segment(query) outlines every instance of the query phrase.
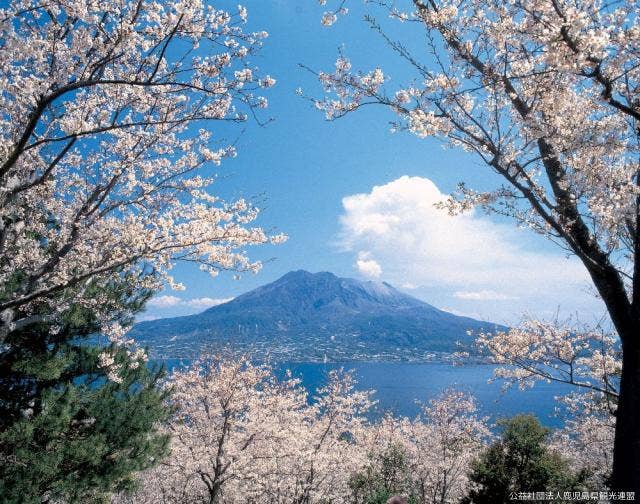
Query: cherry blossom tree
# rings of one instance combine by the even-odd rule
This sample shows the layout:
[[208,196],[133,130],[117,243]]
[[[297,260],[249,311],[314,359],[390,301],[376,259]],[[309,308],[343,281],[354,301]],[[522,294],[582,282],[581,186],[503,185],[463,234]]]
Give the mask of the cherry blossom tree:
[[427,425],[431,432],[417,438],[421,441],[415,445],[414,459],[416,466],[415,471],[423,501],[441,504],[457,501],[468,485],[467,476],[471,462],[477,453],[491,436],[487,424],[487,420],[478,416],[475,401],[471,396],[458,391],[449,391],[430,401],[422,410],[422,423]]
[[527,320],[520,325],[505,331],[478,334],[475,343],[481,353],[489,356],[493,362],[499,365],[494,372],[495,376],[505,381],[506,386],[516,384],[522,388],[533,385],[536,381],[558,382],[572,385],[583,392],[595,393],[601,398],[603,407],[611,414],[615,413],[619,392],[619,379],[621,371],[621,352],[615,336],[603,330],[582,330],[567,324],[552,323],[535,320]]
[[620,346],[616,337],[601,328],[588,330],[569,323],[526,320],[520,325],[503,332],[478,334],[475,343],[481,354],[488,356],[497,366],[493,375],[507,387],[516,385],[522,389],[533,386],[538,382],[551,382],[564,383],[574,387],[572,392],[557,398],[568,413],[564,428],[554,436],[554,447],[572,460],[577,469],[585,469],[598,477],[600,483],[604,485],[611,472],[616,410],[619,392],[619,381],[622,363]]
[[[70,305],[79,303],[99,313],[104,300],[85,294],[117,275],[137,288],[156,289],[165,283],[180,289],[169,273],[175,261],[192,262],[213,275],[224,269],[257,271],[261,264],[249,260],[243,251],[247,246],[283,240],[251,225],[259,211],[247,200],[224,202],[212,193],[216,165],[237,154],[232,143],[222,140],[234,132],[234,126],[268,105],[261,92],[275,83],[273,77],[259,74],[249,61],[268,33],[244,31],[248,11],[240,6],[234,11],[220,10],[199,0],[170,1],[61,1],[15,0],[0,10],[0,343],[13,331],[44,319],[52,320]],[[126,341],[125,328],[109,322],[109,313],[103,313],[103,331],[119,344]],[[111,366],[110,355],[104,355],[104,367]]]
[[158,467],[145,475],[144,486],[137,499],[142,502],[188,502],[195,501],[216,503],[229,500],[235,482],[246,480],[255,471],[246,464],[251,461],[254,447],[273,434],[275,429],[265,429],[266,420],[278,404],[285,409],[305,403],[305,395],[295,387],[295,381],[278,384],[267,367],[254,365],[246,359],[228,360],[211,358],[198,361],[189,369],[174,373],[168,386],[172,391],[171,401],[175,414],[165,429],[171,437],[171,456]]
[[[453,213],[475,206],[510,217],[559,243],[582,261],[608,311],[623,350],[617,413],[612,487],[640,492],[640,339],[640,234],[638,149],[640,28],[637,1],[612,4],[595,0],[575,3],[563,0],[510,1],[444,0],[417,0],[402,2],[383,1],[372,3],[394,22],[403,23],[409,36],[421,33],[426,42],[421,52],[412,51],[402,40],[393,39],[371,13],[365,19],[415,75],[415,80],[392,88],[381,68],[355,73],[344,54],[339,58],[334,71],[317,73],[327,95],[314,103],[332,120],[372,103],[385,106],[396,115],[396,130],[407,130],[420,137],[434,136],[453,146],[475,153],[504,183],[490,192],[477,192],[463,185],[445,206]],[[324,24],[331,25],[347,8],[342,0],[323,15]]]
[[[364,437],[370,460],[379,465],[383,453],[391,447],[399,448],[406,459],[406,474],[405,491],[420,503],[429,504],[444,504],[458,502],[468,490],[468,474],[473,460],[491,437],[486,420],[477,415],[475,401],[471,396],[455,390],[448,390],[422,407],[420,415],[414,419],[398,418],[387,415],[378,423],[367,428]],[[374,471],[381,472],[382,467],[374,467]]]
[[591,475],[595,486],[602,488],[606,486],[611,474],[614,438],[615,432],[615,418],[600,411],[595,412],[587,410],[587,412],[581,411],[576,412],[573,418],[566,421],[563,428],[553,433],[550,447],[565,457],[570,461],[575,471],[585,471]]
[[[363,453],[356,436],[368,423],[364,415],[371,407],[370,391],[356,391],[353,376],[342,371],[330,371],[326,385],[319,390],[309,405],[306,401],[294,408],[285,408],[275,403],[276,411],[267,414],[272,419],[267,429],[274,434],[256,452],[252,466],[257,477],[242,483],[238,488],[238,502],[244,502],[243,496],[253,496],[255,502],[307,504],[325,502],[348,502],[349,492],[349,478],[363,463]],[[253,492],[248,493],[246,488],[252,488]]]
[[405,460],[406,490],[422,504],[455,503],[467,490],[467,474],[472,460],[491,437],[485,419],[478,417],[473,397],[450,390],[426,404],[416,419],[396,418],[388,414],[376,422],[366,417],[373,405],[370,391],[357,391],[353,375],[339,370],[330,372],[326,383],[311,400],[299,381],[288,374],[278,380],[269,366],[253,364],[247,357],[214,356],[202,359],[185,370],[175,372],[166,383],[174,413],[163,431],[171,436],[170,455],[159,465],[139,475],[140,489],[131,495],[122,494],[113,498],[117,503],[188,502],[279,504],[348,503],[359,502],[353,483],[360,475],[383,472],[380,462],[386,452],[399,447]]
[[306,390],[300,386],[299,380],[289,377],[278,381],[269,367],[253,365],[247,358],[236,359],[215,357],[198,361],[189,370],[175,372],[166,386],[171,389],[175,415],[166,428],[171,437],[171,454],[167,460],[142,476],[142,488],[133,498],[134,502],[230,502],[281,503],[344,502],[349,493],[348,476],[358,468],[361,461],[354,440],[355,433],[361,430],[366,421],[363,414],[371,405],[370,392],[355,392],[353,379],[349,374],[333,372],[313,402],[309,403]]

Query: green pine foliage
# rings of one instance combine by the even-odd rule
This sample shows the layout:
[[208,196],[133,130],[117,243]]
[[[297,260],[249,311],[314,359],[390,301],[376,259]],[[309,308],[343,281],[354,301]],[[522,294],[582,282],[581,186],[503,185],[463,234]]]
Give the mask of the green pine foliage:
[[[145,362],[133,360],[124,349],[114,350],[116,363],[123,369],[121,384],[107,380],[104,371],[97,365],[101,348],[94,335],[101,328],[90,310],[71,305],[63,314],[52,318],[43,312],[42,321],[10,334],[0,349],[0,503],[81,502],[102,502],[108,500],[108,492],[132,489],[135,472],[155,465],[167,452],[167,438],[157,433],[157,426],[167,417],[166,394],[158,385],[164,374],[162,368],[150,369]],[[101,298],[113,304],[114,319],[126,323],[143,305],[150,293],[130,293],[125,280],[121,285],[101,286]]]
[[574,492],[588,490],[588,474],[584,472],[575,472],[570,466],[569,462],[558,453],[548,448],[547,441],[550,431],[541,425],[533,415],[519,415],[501,422],[502,434],[500,438],[485,450],[473,464],[470,476],[472,488],[467,496],[462,500],[462,504],[497,504],[513,502],[513,494],[520,492],[559,492],[561,496],[568,491]]

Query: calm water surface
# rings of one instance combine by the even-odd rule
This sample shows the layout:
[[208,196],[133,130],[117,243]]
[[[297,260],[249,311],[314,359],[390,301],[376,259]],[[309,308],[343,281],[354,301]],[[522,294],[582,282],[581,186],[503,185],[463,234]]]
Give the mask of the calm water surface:
[[[391,411],[397,415],[415,416],[420,408],[418,402],[425,402],[435,397],[443,391],[452,387],[472,394],[476,397],[481,415],[488,415],[491,421],[520,413],[534,413],[543,424],[553,427],[562,425],[562,418],[555,412],[558,405],[554,397],[573,390],[568,385],[553,383],[538,383],[534,388],[521,391],[516,388],[503,392],[499,382],[487,383],[493,372],[494,366],[475,364],[456,366],[446,363],[353,362],[336,364],[332,363],[282,363],[276,366],[276,373],[282,377],[288,369],[297,377],[301,378],[303,385],[309,390],[313,392],[326,383],[329,371],[341,368],[353,371],[358,382],[357,387],[361,389],[375,389],[374,398],[379,402],[373,416],[380,416],[386,411]],[[170,370],[186,365],[185,361],[167,360],[166,364]]]

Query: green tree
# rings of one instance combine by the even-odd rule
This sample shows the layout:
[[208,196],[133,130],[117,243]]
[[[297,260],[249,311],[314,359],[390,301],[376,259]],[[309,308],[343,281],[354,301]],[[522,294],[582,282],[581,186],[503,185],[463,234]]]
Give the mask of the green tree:
[[[120,375],[118,380],[109,379],[100,363],[100,355],[105,349],[92,336],[100,331],[100,323],[90,309],[72,304],[58,316],[42,308],[38,321],[10,334],[0,350],[0,503],[37,503],[61,500],[68,502],[100,502],[106,500],[109,492],[132,488],[134,472],[156,464],[167,452],[167,438],[156,432],[156,426],[169,414],[164,400],[166,394],[158,385],[164,373],[161,368],[150,369],[142,358],[122,347],[109,347]],[[125,282],[94,288],[94,295],[110,304],[114,321],[130,324],[132,314],[140,310],[150,293],[133,290]],[[59,303],[66,303],[62,295]]]
[[[385,504],[389,498],[394,495],[410,493],[411,482],[407,459],[404,449],[400,446],[392,444],[382,453],[372,458],[371,463],[362,471],[351,478],[350,485],[352,496],[352,503],[357,504]],[[417,502],[415,498],[409,497],[410,504]]]
[[549,449],[546,442],[550,431],[541,425],[533,415],[519,415],[501,422],[502,432],[501,438],[488,447],[472,465],[470,476],[472,487],[467,496],[462,500],[462,504],[495,504],[512,502],[511,495],[518,492],[560,492],[586,490],[585,485],[588,479],[588,474],[582,471],[577,473],[571,469],[569,462],[558,453]]

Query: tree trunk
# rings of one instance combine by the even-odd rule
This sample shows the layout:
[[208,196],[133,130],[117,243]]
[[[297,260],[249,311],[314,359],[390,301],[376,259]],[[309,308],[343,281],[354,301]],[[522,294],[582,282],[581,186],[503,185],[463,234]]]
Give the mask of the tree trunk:
[[[635,303],[630,302],[624,283],[619,273],[613,266],[606,255],[598,254],[592,262],[583,261],[606,307],[622,344],[622,368],[616,418],[613,461],[613,467],[610,484],[611,490],[615,492],[635,492],[635,501],[640,502],[640,311]],[[640,273],[634,271],[634,284],[636,283],[635,276]]]
[[640,321],[635,320],[633,324],[623,330],[624,334],[617,328],[622,338],[623,362],[616,421],[612,478],[611,483],[612,491],[630,491],[635,492],[635,498],[640,501],[640,342]]

